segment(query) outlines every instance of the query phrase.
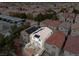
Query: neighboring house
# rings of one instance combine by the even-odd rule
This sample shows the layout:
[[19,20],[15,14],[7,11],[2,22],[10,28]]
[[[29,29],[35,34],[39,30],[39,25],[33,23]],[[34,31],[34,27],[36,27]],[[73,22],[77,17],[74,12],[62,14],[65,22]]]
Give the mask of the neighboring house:
[[59,20],[63,22],[65,21],[65,18],[63,12],[57,14]]
[[72,6],[69,6],[68,11],[70,13],[72,13],[74,9]]
[[66,22],[68,22],[72,24],[74,20],[75,14],[73,13],[69,13],[69,16],[66,20]]
[[66,11],[58,14],[58,16],[60,21],[69,22],[69,23],[73,23],[73,18],[74,20],[75,14],[74,13],[66,12]]
[[64,47],[64,54],[62,55],[67,56],[79,56],[79,35],[77,36],[69,36],[66,43]]
[[22,41],[24,45],[25,45],[25,44],[30,42],[30,37],[29,39],[30,34],[39,29],[40,27],[33,26],[31,27],[30,27],[24,30],[20,33],[20,38]]
[[75,23],[79,23],[79,14],[77,14],[75,19]]
[[25,22],[25,20],[20,18],[13,17],[5,15],[0,15],[0,20],[7,22],[11,24],[17,25],[18,27]]
[[18,27],[22,25],[25,21],[26,20],[14,17],[4,15],[0,15],[0,33],[2,33],[5,37],[10,35],[11,34],[10,31],[12,26],[16,25]]
[[65,34],[61,31],[56,31],[46,40],[45,45],[45,47],[46,51],[50,54],[48,55],[54,56],[58,56],[61,50],[63,44],[65,40]]
[[71,30],[71,34],[72,36],[76,36],[79,35],[79,24],[77,23],[73,24],[72,23]]
[[64,32],[66,36],[68,33],[68,32],[70,29],[71,24],[67,22],[62,22],[59,26],[59,30]]
[[58,27],[61,22],[58,20],[47,19],[47,20],[42,21],[40,24],[40,26],[44,26],[48,27],[54,31],[57,30]]

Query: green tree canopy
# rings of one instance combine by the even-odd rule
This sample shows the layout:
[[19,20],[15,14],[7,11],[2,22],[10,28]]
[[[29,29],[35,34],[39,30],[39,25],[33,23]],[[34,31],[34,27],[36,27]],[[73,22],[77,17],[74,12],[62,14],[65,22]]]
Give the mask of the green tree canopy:
[[46,13],[45,16],[46,19],[58,20],[57,13],[53,12],[55,13]]
[[33,14],[29,13],[27,15],[26,13],[27,19],[33,19],[33,17],[34,19]]
[[16,17],[23,18],[21,19],[26,19],[27,17],[25,13],[17,13],[13,15],[10,16]]
[[44,20],[45,18],[45,16],[43,14],[39,13],[35,18],[34,20],[40,22]]
[[79,14],[79,10],[75,9],[74,8],[73,13],[78,14]]
[[4,35],[0,34],[0,44],[1,46],[4,39]]

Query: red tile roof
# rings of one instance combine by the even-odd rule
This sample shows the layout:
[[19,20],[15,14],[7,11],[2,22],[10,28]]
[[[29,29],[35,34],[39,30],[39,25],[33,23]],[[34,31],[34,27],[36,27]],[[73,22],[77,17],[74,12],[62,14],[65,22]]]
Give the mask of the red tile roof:
[[64,48],[64,50],[66,50],[73,53],[78,54],[79,54],[79,36],[69,36]]
[[52,20],[46,19],[48,20],[43,20],[45,21],[41,22],[47,26],[58,26],[60,23],[60,21],[56,20],[57,21],[53,20]]
[[62,47],[60,46],[62,46],[65,39],[65,34],[61,31],[57,31],[53,33],[46,41],[46,43],[50,44],[51,45],[55,45],[60,48]]

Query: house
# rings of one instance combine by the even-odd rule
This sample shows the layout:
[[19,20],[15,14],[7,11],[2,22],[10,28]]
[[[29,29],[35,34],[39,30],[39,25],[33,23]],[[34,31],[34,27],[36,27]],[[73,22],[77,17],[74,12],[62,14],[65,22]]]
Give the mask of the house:
[[24,50],[23,48],[23,54],[26,55],[31,55],[34,56],[32,55],[36,56],[41,55],[43,53],[44,49],[44,44],[47,38],[48,39],[51,35],[52,34],[53,34],[52,30],[47,27],[42,27],[40,28],[31,34],[30,35],[30,41],[27,45],[26,43]]
[[73,13],[69,13],[69,15],[67,19],[66,18],[66,22],[68,22],[72,24],[74,20],[75,14]]
[[0,15],[0,33],[2,33],[5,37],[10,35],[11,34],[10,31],[12,26],[16,25],[18,27],[22,25],[25,21],[26,20],[14,17],[4,15]]
[[77,14],[75,19],[75,23],[79,23],[79,14]]
[[25,20],[20,18],[13,17],[5,15],[0,15],[0,20],[10,23],[10,24],[14,24],[15,26],[15,23],[18,27],[25,22]]
[[74,9],[72,5],[70,7],[69,5],[68,12],[71,13],[72,13]]
[[79,24],[77,23],[73,24],[72,23],[71,30],[71,34],[72,36],[76,36],[79,35]]
[[50,28],[46,27],[42,27],[40,28],[36,31],[31,34],[30,37],[30,41],[34,41],[35,43],[35,45],[40,46],[42,49],[44,44],[44,43],[46,40],[46,38],[47,40],[49,36],[50,38],[50,36],[53,32]]
[[56,30],[61,22],[58,20],[47,19],[47,20],[42,21],[40,24],[40,26],[44,26],[48,27],[54,31]]
[[67,56],[78,56],[79,54],[79,35],[77,36],[69,36],[66,43],[64,47],[64,54],[62,55]]
[[65,19],[65,22],[66,20],[69,16],[69,14],[67,8],[66,8],[63,13],[63,15]]
[[65,13],[61,12],[57,14],[59,21],[60,21],[64,22],[65,20],[64,14]]
[[[70,13],[73,11],[70,12],[70,10],[67,10],[69,8],[66,8],[66,11],[65,9],[64,12],[59,13],[58,16],[60,21],[69,22],[69,23],[73,23],[73,18],[74,20],[75,14],[74,13]],[[72,8],[70,8],[71,9],[72,11]]]
[[20,38],[24,44],[25,46],[25,44],[30,42],[30,37],[29,39],[30,34],[39,29],[40,27],[33,26],[31,27],[30,27],[22,31],[21,30],[20,37]]
[[64,19],[65,17],[65,22],[73,23],[73,22],[75,18],[75,13],[72,13],[73,9],[74,8],[69,7],[67,8],[66,9],[63,13]]
[[46,51],[50,54],[48,55],[54,56],[58,56],[59,54],[63,44],[65,40],[65,36],[64,32],[60,31],[56,31],[46,40],[45,44],[45,47]]
[[71,24],[67,22],[63,22],[59,25],[58,29],[59,27],[59,30],[64,32],[66,36],[68,33],[68,32],[70,29]]

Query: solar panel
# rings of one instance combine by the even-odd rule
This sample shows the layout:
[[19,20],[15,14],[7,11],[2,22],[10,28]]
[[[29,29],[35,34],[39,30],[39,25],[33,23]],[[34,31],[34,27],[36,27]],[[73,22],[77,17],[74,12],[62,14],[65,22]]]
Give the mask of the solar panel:
[[34,27],[36,26],[32,27],[26,30],[27,33],[30,34],[37,30],[37,29],[41,27]]

